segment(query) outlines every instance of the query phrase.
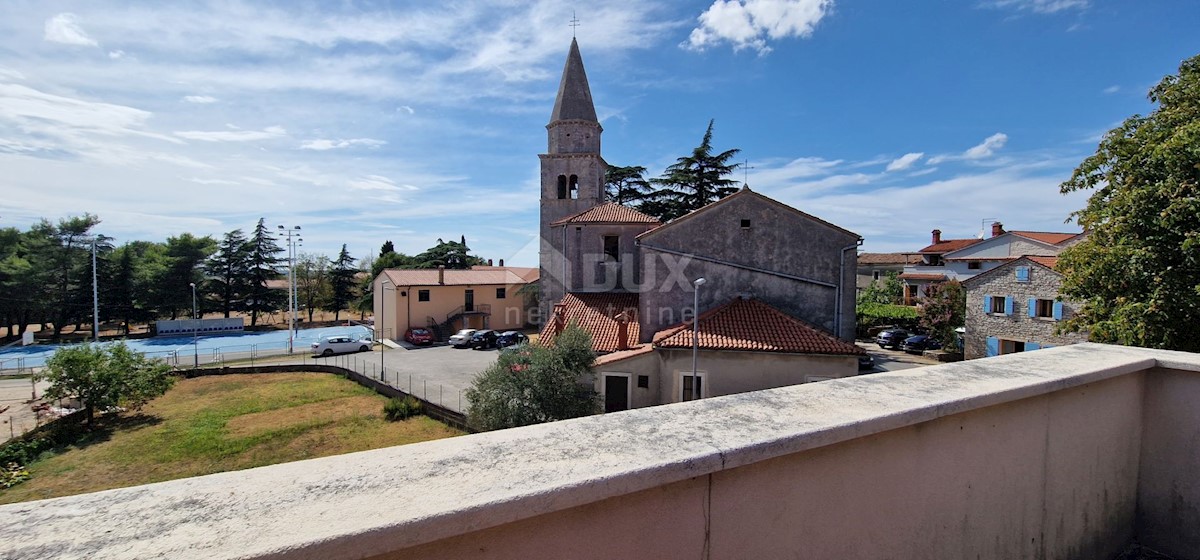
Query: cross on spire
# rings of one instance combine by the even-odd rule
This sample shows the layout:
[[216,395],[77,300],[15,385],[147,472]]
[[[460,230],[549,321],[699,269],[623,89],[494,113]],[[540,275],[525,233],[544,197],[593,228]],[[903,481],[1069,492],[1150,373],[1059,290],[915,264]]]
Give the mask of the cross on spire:
[[750,167],[748,157],[742,164],[743,169],[744,173],[744,185],[748,185],[748,174],[749,170],[756,168],[751,166]]
[[575,37],[576,28],[580,25],[579,21],[576,17],[574,9],[572,13],[572,18],[569,23],[572,28],[572,33],[574,39]]

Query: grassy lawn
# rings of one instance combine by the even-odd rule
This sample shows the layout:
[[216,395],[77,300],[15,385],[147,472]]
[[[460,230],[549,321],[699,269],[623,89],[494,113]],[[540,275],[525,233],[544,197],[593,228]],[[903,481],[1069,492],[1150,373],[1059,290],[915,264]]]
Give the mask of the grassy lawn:
[[130,413],[106,419],[102,425],[79,442],[29,466],[33,479],[0,492],[0,503],[19,502],[102,490],[450,437],[463,433],[421,415],[402,422],[386,422],[382,411],[386,398],[343,378],[323,373],[296,373],[213,376],[180,380],[167,394],[146,406],[140,414]]

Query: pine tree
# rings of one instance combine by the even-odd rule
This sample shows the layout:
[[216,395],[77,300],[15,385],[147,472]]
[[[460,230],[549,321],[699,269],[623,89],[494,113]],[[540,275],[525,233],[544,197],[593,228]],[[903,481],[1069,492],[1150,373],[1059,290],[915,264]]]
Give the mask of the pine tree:
[[335,321],[339,320],[340,311],[350,304],[353,298],[353,293],[355,282],[355,276],[359,270],[355,267],[355,260],[350,255],[344,243],[337,258],[332,264],[330,273],[332,286],[330,304],[331,309],[335,314]]
[[667,167],[662,177],[650,180],[662,188],[647,195],[639,210],[665,221],[682,216],[736,192],[735,180],[725,178],[741,165],[728,163],[741,150],[735,148],[713,155],[712,138],[714,121],[710,120],[701,144],[688,156],[678,158],[675,164]]
[[245,308],[245,298],[250,291],[250,255],[247,240],[242,230],[236,229],[225,234],[216,251],[206,264],[206,274],[208,278],[205,289],[213,298],[225,318],[229,318],[233,311],[239,311]]
[[640,166],[619,167],[610,165],[606,168],[605,181],[606,196],[610,201],[620,204],[627,205],[644,200],[652,190],[650,183],[643,177],[647,168]]
[[248,257],[248,296],[246,300],[246,307],[251,313],[251,327],[256,326],[259,314],[272,312],[279,309],[287,297],[286,291],[273,290],[268,287],[267,282],[280,276],[279,267],[283,259],[277,256],[283,252],[270,231],[265,225],[265,219],[260,218],[251,237],[246,243],[246,250]]

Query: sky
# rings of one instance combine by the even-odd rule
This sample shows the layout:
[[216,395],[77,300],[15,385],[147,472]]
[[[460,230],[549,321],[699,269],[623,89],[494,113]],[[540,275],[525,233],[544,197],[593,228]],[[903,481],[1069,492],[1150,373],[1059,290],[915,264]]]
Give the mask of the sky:
[[261,217],[268,226],[302,226],[305,252],[335,256],[344,243],[356,259],[376,254],[385,239],[409,255],[464,234],[474,253],[512,265],[537,266],[539,153],[545,152],[547,123],[573,32],[578,39],[603,132],[603,157],[612,165],[644,165],[652,177],[697,146],[710,119],[714,119],[714,149],[739,148],[748,167],[733,176],[757,191],[862,235],[866,252],[916,251],[937,227],[946,239],[977,236],[986,220],[999,220],[1010,230],[1079,231],[1068,215],[1083,206],[1087,193],[1059,195],[1058,187],[1106,133],[1129,116],[1153,111],[1146,91],[1199,50],[1200,3],[1187,0],[862,0],[614,0],[576,5],[558,1],[360,2],[246,2],[235,0],[170,2],[7,0],[0,4],[0,228],[91,213],[102,219],[96,231],[123,241],[163,239],[186,232],[218,238],[232,229],[251,230]]

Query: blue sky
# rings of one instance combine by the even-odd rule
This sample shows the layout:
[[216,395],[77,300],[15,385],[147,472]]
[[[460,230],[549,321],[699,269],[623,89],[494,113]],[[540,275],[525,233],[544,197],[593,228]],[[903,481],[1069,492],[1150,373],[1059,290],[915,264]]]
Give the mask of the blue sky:
[[[560,2],[199,2],[155,3],[7,0],[0,9],[0,226],[26,227],[37,220],[92,212],[104,219],[99,231],[123,241],[251,229],[257,220],[304,227],[305,251],[335,254],[344,242],[356,258],[374,254],[386,238],[409,254],[462,234],[480,256],[536,267],[538,153],[546,149],[546,125],[571,36],[572,5]],[[653,176],[697,144],[709,119],[715,119],[715,148],[742,148],[751,188],[863,235],[869,252],[920,249],[936,226],[949,238],[975,235],[984,219],[1000,219],[1009,229],[1075,231],[1064,219],[1084,202],[1082,195],[1061,196],[1056,189],[1104,133],[1129,115],[1148,112],[1147,89],[1200,49],[1195,33],[1200,4],[1188,1],[1010,0],[885,1],[813,0],[729,0],[686,2],[615,0],[597,6],[576,5],[580,46],[604,131],[603,155],[611,165],[644,165]]]

